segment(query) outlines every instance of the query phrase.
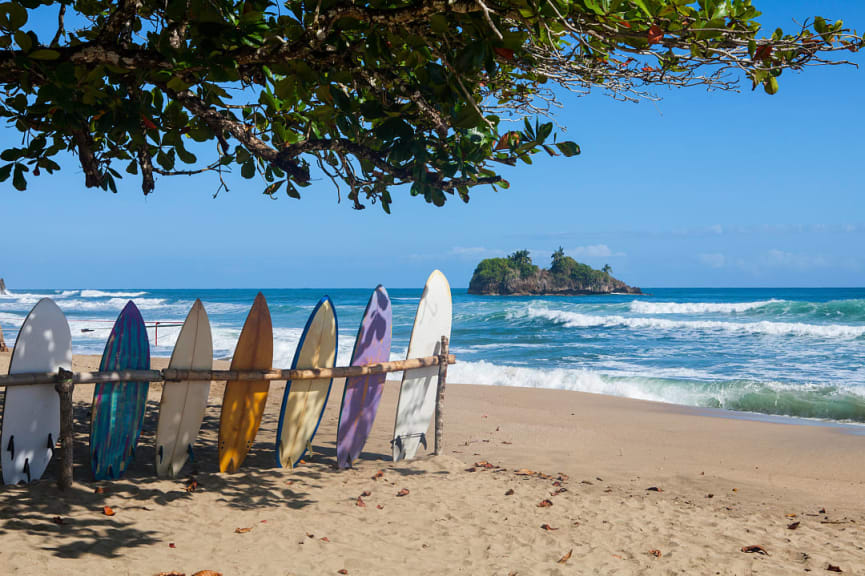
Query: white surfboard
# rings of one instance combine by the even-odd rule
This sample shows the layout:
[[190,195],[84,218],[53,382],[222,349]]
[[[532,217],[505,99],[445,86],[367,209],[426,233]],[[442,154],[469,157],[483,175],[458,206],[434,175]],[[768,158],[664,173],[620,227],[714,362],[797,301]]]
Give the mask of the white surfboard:
[[[200,430],[207,404],[210,381],[182,381],[165,383],[161,399],[156,440],[156,470],[159,477],[173,478],[177,476],[188,459],[193,453],[193,446]],[[200,300],[196,300],[181,329],[169,362],[169,369],[192,370],[211,370],[213,365],[213,353],[211,329],[207,315]]]
[[[7,387],[3,409],[2,432],[0,439],[2,475],[6,485],[38,480],[46,468],[53,454],[55,444],[60,432],[60,415],[59,396],[53,384]],[[45,298],[39,301],[29,313],[19,332],[10,362],[9,373],[46,372],[55,372],[61,367],[70,371],[72,360],[70,328],[64,314],[51,299]]]
[[[427,444],[426,433],[434,414],[437,391],[438,365],[404,372],[397,409],[394,436],[392,443],[394,461],[414,458],[420,443]],[[429,277],[419,304],[408,349],[407,359],[432,356],[440,353],[442,336],[450,337],[452,321],[452,303],[450,286],[444,275],[436,269]]]

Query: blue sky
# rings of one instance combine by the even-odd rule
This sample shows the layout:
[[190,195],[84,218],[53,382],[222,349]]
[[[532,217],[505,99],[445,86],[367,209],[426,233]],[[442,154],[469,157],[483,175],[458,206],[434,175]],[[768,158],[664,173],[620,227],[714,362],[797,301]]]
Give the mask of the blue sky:
[[[156,193],[144,199],[136,176],[125,180],[118,195],[84,188],[80,167],[68,160],[60,174],[34,179],[26,192],[15,191],[9,182],[0,185],[0,274],[12,288],[135,287],[366,287],[381,282],[390,287],[421,286],[432,268],[442,268],[454,287],[465,287],[478,260],[527,247],[543,266],[558,245],[577,259],[599,267],[609,262],[617,277],[638,286],[865,286],[865,218],[862,171],[865,154],[865,69],[835,66],[782,75],[780,92],[772,98],[743,84],[741,94],[711,93],[697,89],[658,92],[661,102],[617,103],[599,92],[584,98],[565,96],[556,119],[583,148],[581,157],[546,159],[508,171],[510,190],[475,189],[468,205],[454,199],[440,210],[405,192],[396,194],[390,217],[374,206],[360,213],[338,200],[330,182],[320,181],[302,191],[303,201],[262,197],[260,184],[230,179],[231,191],[213,199],[215,177],[158,178]],[[757,0],[766,27],[793,27],[791,19],[823,14],[865,32],[865,7],[861,2]],[[15,142],[17,132],[0,129],[0,143]]]

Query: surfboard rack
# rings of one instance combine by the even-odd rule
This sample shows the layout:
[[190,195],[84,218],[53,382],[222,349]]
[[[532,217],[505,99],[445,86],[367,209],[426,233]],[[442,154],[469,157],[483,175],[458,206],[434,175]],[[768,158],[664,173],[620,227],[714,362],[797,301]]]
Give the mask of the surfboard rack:
[[448,364],[456,364],[456,357],[449,353],[447,336],[442,336],[439,355],[356,366],[308,369],[246,370],[133,370],[93,372],[72,372],[59,367],[58,372],[38,373],[20,373],[0,376],[0,387],[9,387],[53,384],[60,397],[60,469],[57,482],[61,489],[70,488],[73,480],[73,393],[76,384],[163,382],[167,385],[182,381],[261,381],[306,380],[332,378],[343,378],[405,371],[434,366],[439,366],[435,416],[435,455],[439,455],[443,448],[443,433],[444,397]]

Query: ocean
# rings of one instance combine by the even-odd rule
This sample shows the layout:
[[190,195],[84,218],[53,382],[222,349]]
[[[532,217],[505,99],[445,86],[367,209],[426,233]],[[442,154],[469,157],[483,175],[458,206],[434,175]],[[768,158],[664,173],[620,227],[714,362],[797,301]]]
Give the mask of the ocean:
[[[835,289],[646,289],[649,296],[614,295],[565,297],[489,297],[468,295],[464,289],[454,289],[454,316],[451,348],[459,362],[448,371],[450,382],[575,390],[701,407],[865,424],[865,288]],[[15,290],[0,299],[0,325],[10,347],[29,309],[42,297],[53,297],[71,321],[74,354],[101,354],[114,318],[130,298],[136,302],[147,322],[183,321],[195,298],[201,298],[212,321],[215,355],[220,358],[230,357],[256,290],[149,290],[70,289],[66,290]],[[304,324],[318,299],[327,293],[333,300],[339,320],[339,365],[347,365],[360,319],[371,289],[265,289],[273,320],[275,340],[274,367],[289,368]],[[390,289],[394,318],[392,359],[404,358],[421,289]],[[149,331],[154,356],[169,356],[180,328],[160,326],[157,344],[153,327]]]

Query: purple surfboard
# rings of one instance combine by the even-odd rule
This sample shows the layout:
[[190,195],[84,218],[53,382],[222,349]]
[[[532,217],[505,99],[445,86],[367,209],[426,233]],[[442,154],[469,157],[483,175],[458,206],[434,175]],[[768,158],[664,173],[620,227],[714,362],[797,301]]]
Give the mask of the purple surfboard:
[[[376,415],[386,376],[382,373],[357,377],[347,378],[344,389],[337,435],[337,463],[340,468],[349,468],[358,457],[369,435]],[[390,356],[392,329],[392,311],[389,297],[384,287],[379,285],[372,294],[361,322],[352,356],[351,366],[359,366],[388,361]]]

